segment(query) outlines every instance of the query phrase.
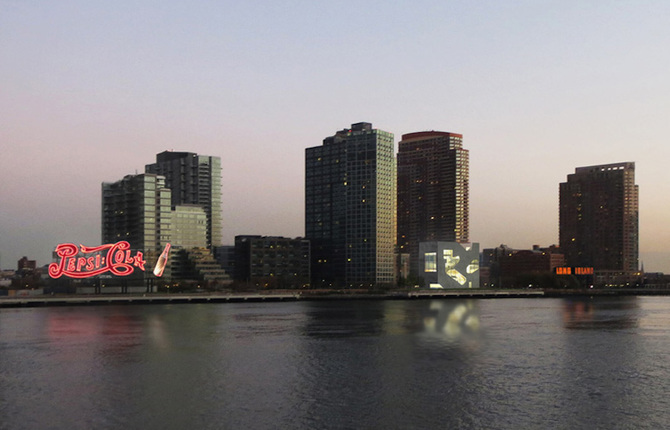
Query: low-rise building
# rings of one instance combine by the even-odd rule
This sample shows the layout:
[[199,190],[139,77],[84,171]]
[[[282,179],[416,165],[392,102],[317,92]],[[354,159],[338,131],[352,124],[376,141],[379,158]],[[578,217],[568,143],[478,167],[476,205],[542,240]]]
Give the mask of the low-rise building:
[[419,246],[419,261],[426,287],[433,288],[479,288],[480,284],[479,275],[479,243],[466,243],[433,241],[431,242],[421,242]]
[[543,248],[536,244],[530,249],[513,249],[501,244],[498,248],[484,249],[482,259],[482,265],[488,268],[488,287],[495,288],[508,288],[547,287],[554,286],[552,280],[555,268],[563,266],[565,261],[564,256],[556,245]]
[[248,283],[260,288],[301,288],[309,285],[310,273],[310,241],[303,238],[291,238],[272,236],[241,235],[235,237],[235,253],[236,257],[235,270],[235,280],[239,282]]

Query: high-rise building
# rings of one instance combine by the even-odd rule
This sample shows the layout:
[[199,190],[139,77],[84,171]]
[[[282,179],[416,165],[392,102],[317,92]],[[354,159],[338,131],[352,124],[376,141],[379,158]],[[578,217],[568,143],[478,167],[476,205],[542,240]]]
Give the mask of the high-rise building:
[[354,287],[393,283],[395,279],[395,267],[394,250],[396,234],[395,214],[396,208],[396,170],[393,134],[372,128],[371,123],[356,123],[323,140],[323,145],[306,149],[305,212],[305,226],[306,238],[310,239],[312,248],[312,286],[339,286]]
[[163,248],[172,240],[171,233],[172,224],[171,201],[171,191],[165,187],[165,177],[153,174],[140,174],[136,175],[128,175],[116,182],[102,184],[102,243],[114,243],[120,241],[128,241],[132,249],[143,252],[149,266],[152,267]]
[[568,266],[591,267],[598,271],[620,271],[624,273],[638,272],[638,187],[635,183],[635,162],[618,163],[575,168],[575,173],[568,175],[567,182],[560,183],[559,224],[559,242]]
[[409,254],[410,272],[417,275],[422,273],[419,263],[419,243],[424,242],[452,242],[465,243],[469,242],[469,152],[462,147],[462,134],[434,131],[406,133],[399,142],[398,157],[398,212],[397,243],[400,254]]
[[181,205],[200,205],[204,210],[207,217],[207,247],[211,249],[222,244],[221,180],[221,162],[219,157],[200,155],[195,153],[165,151],[156,155],[156,163],[146,165],[145,169],[147,173],[159,174],[165,177],[166,185],[172,192],[172,208]]

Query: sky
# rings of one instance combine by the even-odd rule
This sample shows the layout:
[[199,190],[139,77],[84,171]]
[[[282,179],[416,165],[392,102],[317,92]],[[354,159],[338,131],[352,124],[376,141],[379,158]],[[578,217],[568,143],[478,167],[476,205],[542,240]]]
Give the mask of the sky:
[[640,258],[645,270],[670,273],[670,169],[665,169],[670,159],[670,25],[670,1],[476,1],[254,1],[90,1],[0,0],[0,267],[10,270],[23,255],[47,265],[57,243],[100,244],[101,185],[140,172],[163,150],[187,151],[222,157],[224,243],[232,245],[235,235],[254,234],[295,237],[304,235],[304,150],[355,122],[371,122],[373,127],[394,133],[397,143],[405,133],[430,130],[461,133],[470,155],[470,238],[484,248],[505,244],[518,249],[558,244],[558,186],[577,167],[634,160],[640,193]]

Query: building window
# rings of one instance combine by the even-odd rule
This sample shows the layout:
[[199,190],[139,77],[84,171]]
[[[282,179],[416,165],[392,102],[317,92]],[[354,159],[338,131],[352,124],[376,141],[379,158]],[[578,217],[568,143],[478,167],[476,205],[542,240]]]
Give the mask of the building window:
[[425,272],[437,272],[437,254],[434,252],[430,253],[425,253]]

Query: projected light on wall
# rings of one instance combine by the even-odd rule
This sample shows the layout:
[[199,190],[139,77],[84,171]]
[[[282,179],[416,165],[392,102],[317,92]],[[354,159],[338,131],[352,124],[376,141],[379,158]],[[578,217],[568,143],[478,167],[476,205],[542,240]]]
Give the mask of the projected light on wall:
[[420,242],[420,257],[423,262],[424,272],[423,276],[430,288],[479,288],[479,243],[473,243],[463,244],[455,242],[443,242]]

